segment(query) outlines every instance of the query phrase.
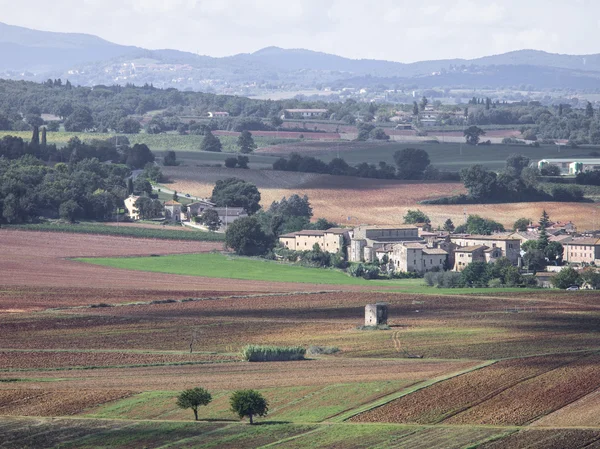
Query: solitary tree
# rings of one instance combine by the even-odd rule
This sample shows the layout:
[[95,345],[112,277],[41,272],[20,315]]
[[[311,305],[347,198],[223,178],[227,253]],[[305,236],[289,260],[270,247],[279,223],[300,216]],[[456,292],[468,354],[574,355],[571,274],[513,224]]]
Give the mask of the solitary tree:
[[210,232],[211,231],[216,231],[221,226],[221,221],[219,215],[217,211],[213,209],[208,209],[202,213],[198,219],[198,221],[208,228]]
[[446,231],[451,232],[452,232],[455,230],[455,226],[450,218],[449,218],[445,221],[443,229]]
[[464,130],[464,134],[466,141],[466,143],[471,145],[475,145],[480,142],[480,137],[484,135],[485,135],[485,131],[482,129],[476,126],[470,126],[470,127]]
[[413,114],[414,116],[418,116],[419,112],[419,107],[417,102],[415,100],[413,103]]
[[255,415],[263,417],[267,415],[268,411],[268,402],[258,391],[252,390],[238,390],[233,393],[230,399],[231,410],[238,415],[241,419],[248,416],[251,424],[253,424],[253,416]]
[[240,218],[234,221],[228,228],[225,235],[225,240],[227,247],[231,248],[239,255],[253,256],[265,254],[272,245],[272,238],[263,231],[258,221],[254,216]]
[[187,409],[190,408],[194,412],[195,420],[198,421],[198,407],[208,405],[212,401],[212,397],[210,393],[206,390],[197,386],[196,388],[185,390],[179,395],[176,402],[177,406],[183,409]]
[[408,210],[405,216],[404,217],[404,222],[408,224],[423,223],[430,223],[430,219],[429,218],[425,213],[420,210],[416,209],[418,210]]
[[172,198],[173,201],[179,201],[178,191],[177,193],[176,189],[173,193]]
[[214,136],[210,130],[208,129],[205,134],[200,147],[201,151],[220,152],[222,151],[222,145],[218,137]]
[[165,155],[163,159],[163,165],[166,166],[175,166],[179,164],[177,164],[176,155],[175,151],[169,150]]
[[528,226],[529,226],[530,220],[526,218],[520,218],[515,221],[515,222],[513,226],[513,230],[515,231],[519,231],[523,232],[527,230]]
[[240,152],[245,154],[253,152],[257,147],[254,141],[251,133],[247,130],[243,130],[240,135],[237,142],[239,149],[240,147]]
[[399,178],[404,179],[418,179],[422,178],[425,168],[430,165],[430,161],[428,153],[421,149],[407,148],[405,149],[396,151],[394,154],[394,160],[397,166],[398,174]]

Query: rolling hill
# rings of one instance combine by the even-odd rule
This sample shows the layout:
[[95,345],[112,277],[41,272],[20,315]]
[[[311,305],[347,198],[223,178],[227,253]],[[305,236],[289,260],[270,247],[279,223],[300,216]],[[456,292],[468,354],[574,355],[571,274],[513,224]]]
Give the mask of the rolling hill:
[[50,77],[68,77],[72,82],[84,85],[137,83],[153,83],[157,86],[199,89],[206,80],[211,80],[211,87],[218,92],[226,85],[239,86],[250,83],[268,83],[299,88],[310,88],[317,84],[374,86],[379,85],[409,85],[424,88],[437,86],[454,87],[459,86],[482,87],[514,86],[529,84],[542,88],[557,88],[582,89],[595,88],[600,81],[600,54],[586,55],[563,55],[534,50],[522,50],[470,60],[451,59],[410,63],[363,59],[357,60],[304,49],[285,49],[277,47],[268,47],[255,52],[219,58],[175,50],[152,50],[116,44],[92,35],[41,31],[0,23],[0,77],[40,81]]

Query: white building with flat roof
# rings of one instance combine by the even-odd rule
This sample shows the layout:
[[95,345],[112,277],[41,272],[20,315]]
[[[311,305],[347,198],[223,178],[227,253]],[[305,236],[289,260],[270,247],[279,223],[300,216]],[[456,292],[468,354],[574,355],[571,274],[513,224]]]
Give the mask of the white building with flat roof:
[[561,174],[566,175],[574,175],[581,172],[596,170],[600,170],[600,158],[581,159],[569,158],[557,158],[555,159],[543,159],[538,162],[538,167],[540,170],[551,165],[556,166],[561,170]]

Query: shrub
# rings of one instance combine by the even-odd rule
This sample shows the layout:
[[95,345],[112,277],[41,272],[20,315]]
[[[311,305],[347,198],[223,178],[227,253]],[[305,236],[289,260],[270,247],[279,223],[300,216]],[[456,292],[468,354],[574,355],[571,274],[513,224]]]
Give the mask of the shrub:
[[337,347],[325,346],[313,346],[315,345],[308,347],[308,354],[313,355],[334,354],[340,351],[341,350]]
[[256,345],[248,345],[242,349],[242,357],[245,361],[252,362],[284,361],[290,361],[303,360],[306,353],[306,349],[298,346],[294,347],[262,346]]

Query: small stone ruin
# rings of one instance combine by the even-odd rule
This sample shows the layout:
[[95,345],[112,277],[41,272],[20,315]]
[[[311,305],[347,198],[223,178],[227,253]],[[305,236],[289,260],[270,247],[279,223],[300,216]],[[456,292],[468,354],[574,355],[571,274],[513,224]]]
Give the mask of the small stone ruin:
[[365,310],[365,326],[370,326],[387,325],[388,319],[388,305],[384,303],[378,303],[374,304],[370,304],[366,305]]

